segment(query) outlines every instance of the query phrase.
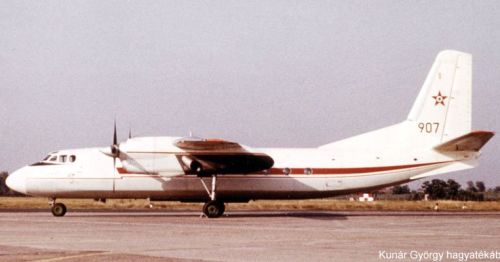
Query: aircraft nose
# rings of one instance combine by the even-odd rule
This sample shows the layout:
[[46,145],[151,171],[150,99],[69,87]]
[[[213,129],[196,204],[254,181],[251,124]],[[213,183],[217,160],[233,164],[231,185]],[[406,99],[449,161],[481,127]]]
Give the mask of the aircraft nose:
[[8,176],[6,180],[6,185],[13,190],[20,193],[25,194],[26,194],[26,174],[23,174],[22,169],[16,171]]

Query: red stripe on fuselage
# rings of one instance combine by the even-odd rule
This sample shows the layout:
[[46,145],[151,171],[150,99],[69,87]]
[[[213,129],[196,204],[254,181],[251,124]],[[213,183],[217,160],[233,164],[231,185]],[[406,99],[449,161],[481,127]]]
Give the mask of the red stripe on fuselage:
[[[330,175],[339,174],[354,174],[373,173],[387,171],[395,171],[412,168],[428,166],[432,165],[450,163],[455,161],[443,161],[437,162],[406,165],[382,166],[374,167],[363,167],[341,168],[309,168],[311,171],[311,175],[325,175],[332,174]],[[278,174],[285,175],[284,170],[287,168],[271,168],[266,172],[256,173],[259,174],[269,174],[276,175]],[[289,168],[290,172],[289,175],[301,175],[305,174],[306,168]],[[118,173],[123,174],[136,174],[134,173],[129,173],[126,169],[121,167],[117,167],[116,169]]]
[[119,174],[132,174],[128,172],[127,171],[126,169],[121,167],[117,167],[116,170]]
[[[371,167],[356,167],[350,168],[352,167],[344,168],[310,168],[313,174],[352,174],[371,173],[387,171],[392,171],[411,168],[440,164],[454,162],[452,161],[444,161],[440,162],[436,162],[418,164],[406,165],[385,166]],[[285,168],[271,168],[267,174],[283,174]],[[304,174],[306,168],[290,168],[290,174]]]

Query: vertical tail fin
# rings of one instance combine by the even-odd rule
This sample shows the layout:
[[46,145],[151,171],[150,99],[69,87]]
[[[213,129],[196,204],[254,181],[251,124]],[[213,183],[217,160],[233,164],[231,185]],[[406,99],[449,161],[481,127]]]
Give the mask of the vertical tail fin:
[[471,132],[471,102],[472,58],[470,54],[451,50],[446,50],[439,53],[434,62],[417,98],[414,103],[406,121],[401,123],[321,146],[326,149],[343,149],[350,150],[361,149],[365,151],[391,147],[404,148],[433,148],[443,143]]
[[439,53],[408,116],[408,121],[413,123],[414,127],[410,128],[419,136],[418,142],[421,145],[435,145],[466,134],[471,131],[471,104],[472,56],[466,53],[450,50],[446,50]]

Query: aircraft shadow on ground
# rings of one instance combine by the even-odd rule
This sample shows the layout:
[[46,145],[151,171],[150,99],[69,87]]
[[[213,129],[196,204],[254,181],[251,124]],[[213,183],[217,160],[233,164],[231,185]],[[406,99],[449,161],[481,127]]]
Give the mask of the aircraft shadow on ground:
[[[287,211],[279,212],[275,211],[273,212],[265,212],[261,211],[255,212],[250,211],[248,212],[243,212],[240,211],[236,212],[228,212],[220,218],[214,220],[222,219],[224,220],[228,219],[251,218],[299,218],[321,220],[347,220],[348,215],[338,213],[318,212],[285,212]],[[72,217],[102,217],[115,218],[119,217],[124,218],[151,218],[158,217],[156,218],[164,217],[162,218],[170,217],[175,218],[186,217],[195,218],[197,217],[204,218],[201,213],[193,212],[170,212],[161,211],[157,213],[147,212],[140,212],[136,211],[132,212],[115,212],[111,214],[110,213],[86,211],[88,212],[92,212],[92,214],[82,214],[78,212],[68,212],[68,215]]]

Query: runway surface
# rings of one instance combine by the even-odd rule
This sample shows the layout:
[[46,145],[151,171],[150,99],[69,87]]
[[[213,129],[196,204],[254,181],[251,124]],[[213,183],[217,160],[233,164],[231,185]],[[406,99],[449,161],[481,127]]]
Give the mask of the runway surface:
[[273,212],[251,211],[227,212],[227,216],[217,219],[200,218],[198,212],[150,212],[105,212],[69,211],[65,217],[54,217],[48,212],[18,212],[2,210],[0,214],[0,261],[87,261],[91,260],[112,261],[182,261],[201,260],[224,261],[385,261],[380,252],[432,252],[500,251],[500,213],[373,212]]

